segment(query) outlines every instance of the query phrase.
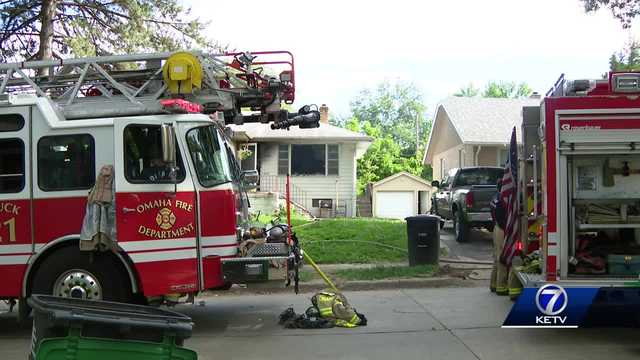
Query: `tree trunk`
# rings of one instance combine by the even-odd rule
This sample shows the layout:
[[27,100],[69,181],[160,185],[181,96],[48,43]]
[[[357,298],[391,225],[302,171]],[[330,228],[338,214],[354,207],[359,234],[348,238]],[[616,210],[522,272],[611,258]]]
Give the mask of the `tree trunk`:
[[[57,4],[59,0],[43,0],[41,8],[41,12],[40,16],[41,22],[39,49],[36,60],[52,59],[52,47],[54,31],[54,20]],[[45,76],[49,74],[49,68],[41,68],[38,75],[43,75]]]

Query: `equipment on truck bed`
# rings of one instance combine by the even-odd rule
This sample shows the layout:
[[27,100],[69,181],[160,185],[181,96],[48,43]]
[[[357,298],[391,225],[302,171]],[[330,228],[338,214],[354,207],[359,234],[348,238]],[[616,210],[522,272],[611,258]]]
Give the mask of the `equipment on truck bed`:
[[640,72],[613,72],[604,80],[566,81],[563,75],[549,91],[539,107],[524,107],[522,133],[524,155],[520,164],[522,177],[518,188],[522,200],[531,192],[535,206],[521,214],[521,238],[525,241],[523,248],[527,250],[532,231],[526,225],[541,223],[540,260],[541,274],[521,268],[517,275],[525,286],[539,286],[551,281],[566,287],[577,286],[603,287],[608,286],[636,286],[640,275],[637,258],[640,252],[640,146],[640,101],[638,103]]

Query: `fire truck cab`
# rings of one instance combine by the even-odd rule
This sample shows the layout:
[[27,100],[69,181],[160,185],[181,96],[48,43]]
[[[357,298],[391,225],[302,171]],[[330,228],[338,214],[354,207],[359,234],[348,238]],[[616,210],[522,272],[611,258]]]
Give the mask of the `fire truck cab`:
[[523,203],[542,204],[531,206],[523,213],[521,239],[537,239],[537,233],[529,225],[539,221],[541,236],[540,248],[542,265],[542,274],[518,274],[525,286],[540,286],[548,282],[569,286],[607,287],[612,286],[638,286],[640,271],[640,128],[640,73],[614,73],[602,80],[566,81],[563,76],[547,94],[539,107],[525,107],[523,113],[523,136],[524,160],[521,164],[521,194]]
[[[60,296],[131,302],[175,301],[182,296],[239,283],[288,278],[286,264],[293,255],[286,237],[250,232],[245,187],[256,181],[255,174],[241,172],[224,124],[230,122],[256,121],[273,122],[273,126],[313,126],[320,114],[307,108],[302,114],[290,114],[280,109],[280,101],[293,101],[293,59],[272,63],[291,65],[279,78],[268,78],[250,67],[256,64],[271,64],[246,53],[211,57],[200,54],[178,53],[128,56],[17,64],[0,64],[0,71],[5,71],[0,88],[0,249],[1,299],[24,299],[35,292]],[[268,238],[253,256],[240,252],[241,242],[253,236]],[[34,76],[35,71],[44,67],[56,68],[47,76]],[[122,70],[117,65],[125,62],[146,65]],[[246,106],[254,110],[253,115],[243,116],[240,110]]]

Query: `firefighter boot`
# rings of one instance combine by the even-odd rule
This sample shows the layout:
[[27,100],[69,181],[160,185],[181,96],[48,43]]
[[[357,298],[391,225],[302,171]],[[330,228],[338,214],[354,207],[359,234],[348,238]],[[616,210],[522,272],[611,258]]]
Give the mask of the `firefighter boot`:
[[523,287],[521,283],[516,274],[517,268],[513,266],[509,272],[508,281],[508,295],[512,301],[518,300],[517,299],[522,292]]

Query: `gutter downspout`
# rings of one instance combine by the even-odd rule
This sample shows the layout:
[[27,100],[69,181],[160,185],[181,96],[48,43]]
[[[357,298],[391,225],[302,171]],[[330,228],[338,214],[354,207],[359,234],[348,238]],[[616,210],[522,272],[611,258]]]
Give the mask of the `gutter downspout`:
[[479,145],[478,144],[477,149],[474,155],[474,166],[478,166],[479,151],[480,152],[483,146]]

